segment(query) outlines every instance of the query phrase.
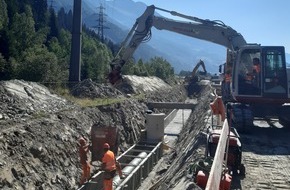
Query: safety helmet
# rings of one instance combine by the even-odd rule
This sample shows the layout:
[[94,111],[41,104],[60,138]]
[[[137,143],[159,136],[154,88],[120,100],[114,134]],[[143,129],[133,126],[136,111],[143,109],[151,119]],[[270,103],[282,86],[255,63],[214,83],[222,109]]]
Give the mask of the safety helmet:
[[110,149],[110,145],[108,143],[104,143],[103,148],[106,149]]
[[85,143],[85,139],[82,137],[80,137],[79,140],[78,140],[81,145],[84,145]]

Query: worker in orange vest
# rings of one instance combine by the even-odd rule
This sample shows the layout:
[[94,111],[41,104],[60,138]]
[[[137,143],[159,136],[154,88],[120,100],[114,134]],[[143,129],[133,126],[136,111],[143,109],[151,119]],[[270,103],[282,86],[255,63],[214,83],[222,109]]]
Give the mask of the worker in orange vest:
[[110,145],[107,143],[106,142],[103,146],[104,154],[102,160],[102,168],[104,171],[104,180],[103,182],[104,190],[113,190],[113,179],[115,175],[116,171],[118,171],[118,173],[121,179],[125,178],[124,177],[122,173],[121,167],[119,163],[115,158],[115,157],[114,153],[110,150]]
[[260,61],[259,58],[253,58],[253,73],[260,73],[261,69],[260,65]]
[[260,85],[260,74],[261,70],[260,59],[258,58],[253,58],[253,84],[257,87],[261,86]]
[[89,145],[86,140],[82,137],[80,137],[78,141],[79,141],[79,152],[80,160],[82,168],[82,173],[80,183],[80,185],[82,185],[87,181],[89,180],[90,176],[90,168],[91,168],[89,163],[87,154],[89,151]]

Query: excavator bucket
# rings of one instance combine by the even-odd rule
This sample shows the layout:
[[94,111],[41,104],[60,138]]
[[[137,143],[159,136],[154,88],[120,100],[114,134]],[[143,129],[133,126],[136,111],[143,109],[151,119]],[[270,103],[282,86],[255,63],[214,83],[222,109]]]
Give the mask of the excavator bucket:
[[113,70],[109,73],[108,78],[109,82],[113,85],[115,85],[121,83],[122,79],[122,76],[120,71],[116,70]]

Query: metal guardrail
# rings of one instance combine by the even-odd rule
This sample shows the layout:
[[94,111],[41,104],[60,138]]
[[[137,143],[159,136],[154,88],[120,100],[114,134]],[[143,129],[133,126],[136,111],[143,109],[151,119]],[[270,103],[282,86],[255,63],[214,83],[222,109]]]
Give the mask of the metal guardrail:
[[[143,180],[148,176],[152,169],[162,156],[163,153],[162,148],[162,142],[155,143],[147,142],[140,142],[132,146],[126,151],[117,158],[120,163],[122,167],[123,174],[126,176],[125,179],[120,179],[119,176],[115,176],[113,180],[113,185],[115,190],[133,190],[138,188]],[[91,178],[86,184],[82,186],[79,190],[97,190],[95,189],[102,190],[103,188],[103,173],[104,172],[100,171]]]
[[[147,177],[150,172],[155,165],[162,156],[162,142],[160,142],[156,144],[148,144],[148,142],[142,142],[144,143],[140,143],[134,147],[131,152],[132,154],[134,151],[139,152],[147,152],[147,156],[144,158],[142,160],[128,176],[114,189],[116,190],[133,190],[138,188],[143,180]],[[122,158],[121,157],[119,161],[122,165]],[[136,148],[138,148],[139,149],[134,149]]]

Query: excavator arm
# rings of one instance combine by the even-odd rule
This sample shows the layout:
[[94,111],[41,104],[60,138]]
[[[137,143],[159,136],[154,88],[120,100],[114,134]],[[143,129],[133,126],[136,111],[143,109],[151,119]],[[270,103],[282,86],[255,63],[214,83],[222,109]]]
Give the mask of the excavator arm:
[[[242,46],[246,45],[246,42],[243,36],[230,27],[219,21],[204,20],[199,18],[185,15],[176,12],[158,8],[153,5],[148,6],[144,13],[138,18],[122,44],[120,50],[110,65],[111,67],[111,71],[108,77],[110,83],[114,85],[116,83],[121,79],[121,69],[124,64],[130,59],[135,51],[141,43],[150,39],[151,35],[151,28],[154,27],[160,30],[166,30],[170,31],[191,37],[212,42],[223,46],[231,50],[236,51]],[[179,21],[162,17],[155,16],[154,13],[156,9],[167,12],[173,15],[190,20],[192,22]],[[131,41],[128,43],[129,39]]]
[[199,67],[201,66],[203,70],[205,73],[206,74],[207,73],[204,62],[201,60],[196,64],[196,65],[193,70],[191,76],[191,77],[195,77],[195,76],[197,72]]

